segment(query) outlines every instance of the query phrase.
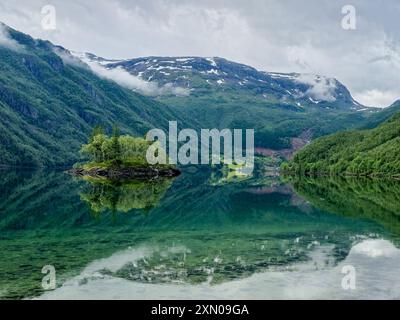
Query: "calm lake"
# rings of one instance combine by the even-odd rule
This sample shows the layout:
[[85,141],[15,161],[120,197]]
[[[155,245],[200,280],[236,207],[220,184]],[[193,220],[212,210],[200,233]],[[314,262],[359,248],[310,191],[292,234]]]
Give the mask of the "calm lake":
[[[1,170],[0,189],[0,299],[39,299],[305,299],[400,299],[400,182],[362,179],[335,179],[329,178],[288,180],[275,177],[233,177],[211,171],[189,168],[174,180],[113,184],[79,180],[62,172]],[[56,289],[47,291],[42,288],[42,267],[51,265],[56,269]],[[341,284],[349,268],[355,272],[355,289],[345,290]]]

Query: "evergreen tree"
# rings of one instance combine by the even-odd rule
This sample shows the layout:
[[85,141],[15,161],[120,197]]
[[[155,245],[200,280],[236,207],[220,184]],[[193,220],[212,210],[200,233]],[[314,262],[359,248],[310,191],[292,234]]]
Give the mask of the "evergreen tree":
[[119,140],[120,136],[120,130],[118,126],[114,125],[113,130],[112,138],[111,151],[111,159],[114,163],[119,164],[121,161],[121,145]]
[[93,142],[95,137],[98,135],[105,135],[105,131],[103,126],[101,125],[96,125],[93,129],[91,134],[89,138],[89,143],[91,143]]

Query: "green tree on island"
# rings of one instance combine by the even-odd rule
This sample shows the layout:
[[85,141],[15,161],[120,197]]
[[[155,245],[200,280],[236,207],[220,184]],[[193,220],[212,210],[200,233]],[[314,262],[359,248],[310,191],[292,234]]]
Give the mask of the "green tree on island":
[[151,143],[144,139],[127,135],[121,135],[118,126],[113,126],[113,132],[111,137],[107,136],[103,127],[97,124],[94,128],[87,144],[83,145],[80,151],[81,155],[88,159],[90,161],[87,165],[105,167],[133,166],[136,165],[147,165],[146,156],[146,152]]
[[[104,129],[100,126],[95,126],[89,138],[87,143],[81,147],[80,154],[89,162],[75,164],[74,168],[68,171],[72,174],[85,177],[85,176],[97,179],[104,179],[117,181],[120,180],[143,179],[168,178],[179,176],[180,172],[174,165],[162,164],[152,164],[147,161],[147,155],[149,148],[155,142],[150,142],[142,138],[125,135],[121,135],[118,127],[114,125],[111,137],[106,134]],[[161,156],[167,158],[166,152],[157,145],[157,149]]]

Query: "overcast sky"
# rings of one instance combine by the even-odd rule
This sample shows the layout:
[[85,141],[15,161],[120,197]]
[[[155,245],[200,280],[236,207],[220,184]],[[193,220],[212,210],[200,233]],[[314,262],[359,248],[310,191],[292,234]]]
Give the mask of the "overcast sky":
[[[400,0],[194,0],[29,0],[0,0],[0,21],[37,38],[47,39],[75,51],[91,52],[107,58],[130,58],[153,55],[168,56],[217,56],[247,64],[266,71],[315,73],[335,77],[346,85],[357,100],[370,106],[386,106],[400,98]],[[342,29],[342,6],[351,4],[356,8],[357,18],[356,30]],[[41,12],[44,5],[53,5],[56,10],[56,30],[44,30],[41,23],[44,16]]]

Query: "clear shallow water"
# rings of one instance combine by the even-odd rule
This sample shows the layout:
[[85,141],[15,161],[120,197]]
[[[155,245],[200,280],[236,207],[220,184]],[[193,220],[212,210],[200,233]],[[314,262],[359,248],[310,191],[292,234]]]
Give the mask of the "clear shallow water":
[[[96,184],[75,179],[61,172],[3,172],[0,184],[2,192],[0,198],[0,298],[91,299],[95,298],[144,299],[300,299],[304,298],[325,299],[400,298],[400,276],[398,272],[400,253],[398,247],[400,231],[400,184],[395,182],[361,180],[319,179],[306,179],[285,183],[276,178],[256,177],[244,180],[225,179],[212,172],[189,170],[174,181],[118,185]],[[42,267],[46,265],[53,265],[57,273],[57,290],[45,291],[41,288]],[[342,267],[352,265],[356,271],[356,290],[342,290]]]
[[[347,257],[337,265],[326,265],[332,247],[321,247],[312,251],[310,255],[310,260],[306,263],[295,263],[287,270],[283,268],[268,272],[256,273],[248,277],[212,285],[208,282],[193,285],[170,283],[164,285],[129,281],[123,278],[105,276],[97,271],[104,268],[115,269],[122,268],[123,263],[129,263],[138,259],[145,259],[146,255],[151,255],[151,248],[138,248],[120,252],[106,259],[98,260],[88,265],[80,275],[69,280],[59,289],[42,295],[40,299],[88,299],[89,297],[97,299],[141,299],[145,298],[152,299],[372,299],[400,299],[400,281],[398,275],[398,266],[400,262],[400,251],[388,241],[382,240],[365,240],[354,246]],[[343,276],[342,268],[350,264],[356,268],[356,290],[352,291],[343,290],[341,284]]]

